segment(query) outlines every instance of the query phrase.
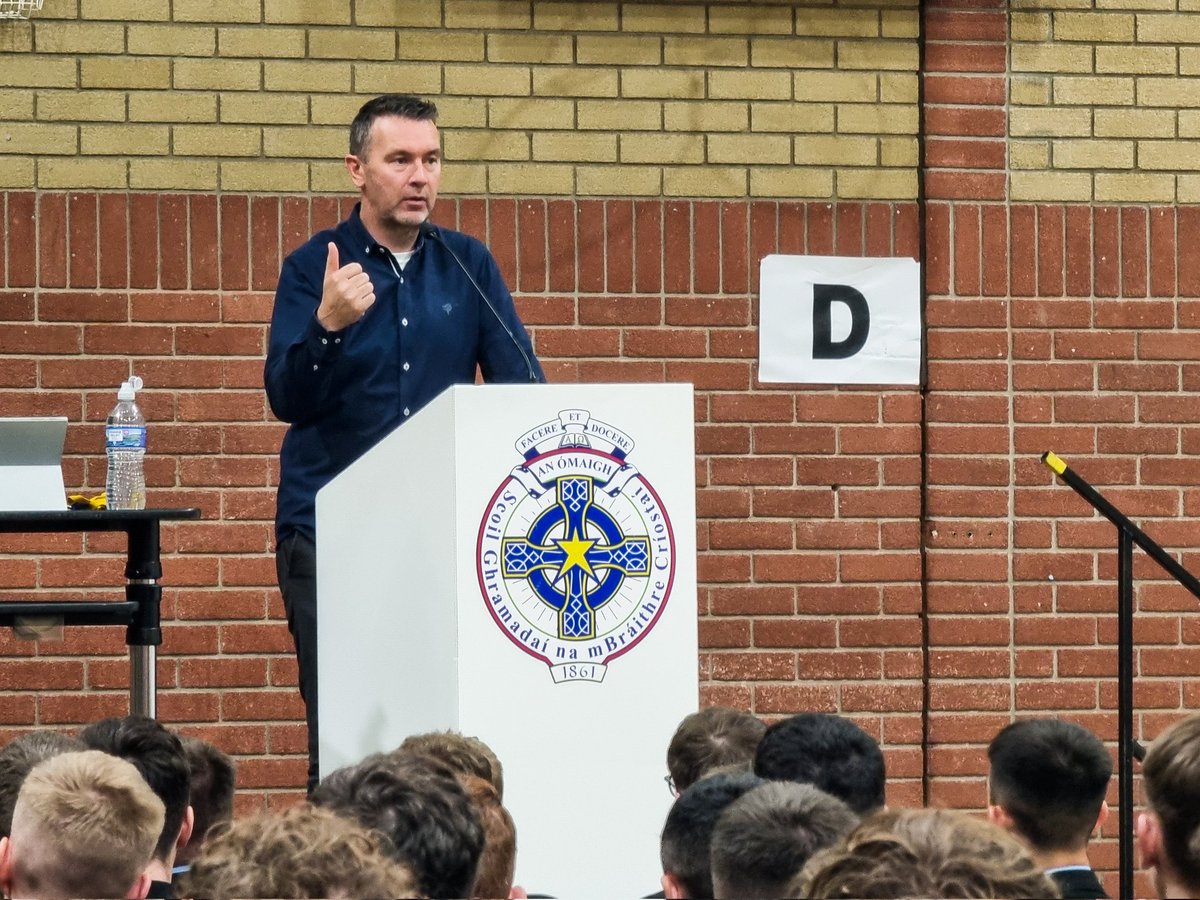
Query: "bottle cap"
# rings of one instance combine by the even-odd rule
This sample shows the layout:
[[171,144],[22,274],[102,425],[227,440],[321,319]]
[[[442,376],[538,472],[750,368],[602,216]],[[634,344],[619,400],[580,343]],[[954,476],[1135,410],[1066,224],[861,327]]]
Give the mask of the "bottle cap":
[[143,381],[141,377],[135,375],[123,382],[118,393],[118,401],[134,401],[136,392],[143,387]]

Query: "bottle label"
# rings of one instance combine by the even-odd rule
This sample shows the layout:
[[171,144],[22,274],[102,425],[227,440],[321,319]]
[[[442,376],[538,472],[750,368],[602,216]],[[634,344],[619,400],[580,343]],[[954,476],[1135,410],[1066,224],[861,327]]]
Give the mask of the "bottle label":
[[110,450],[128,449],[133,450],[146,450],[146,428],[142,426],[106,426],[106,447]]

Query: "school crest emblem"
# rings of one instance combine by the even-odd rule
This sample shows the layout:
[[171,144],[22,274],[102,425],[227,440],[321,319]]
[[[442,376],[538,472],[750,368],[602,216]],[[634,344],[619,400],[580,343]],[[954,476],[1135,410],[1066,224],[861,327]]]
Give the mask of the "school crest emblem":
[[668,515],[650,481],[628,461],[635,441],[616,427],[593,418],[587,410],[571,409],[525,433],[514,446],[523,459],[498,486],[481,518],[476,555],[479,586],[490,615],[513,643],[548,666],[554,682],[603,681],[608,663],[633,649],[653,628],[668,602],[675,574],[675,541]]

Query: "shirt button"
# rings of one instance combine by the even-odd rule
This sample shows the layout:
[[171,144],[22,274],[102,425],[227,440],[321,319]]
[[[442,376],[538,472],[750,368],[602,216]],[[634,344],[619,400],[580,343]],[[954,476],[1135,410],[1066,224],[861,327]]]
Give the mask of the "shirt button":
[[319,368],[320,367],[316,364],[314,364],[313,367],[313,371],[317,371]]
[[327,345],[328,343],[328,339],[326,338],[322,338],[321,341],[323,345]]
[[410,415],[410,411],[407,407],[403,409],[403,415],[407,417],[408,416]]
[[408,321],[406,317],[401,319],[402,326],[406,326],[408,325]]
[[402,367],[404,371],[408,371],[410,368],[410,364],[407,362],[405,362]]
[[340,344],[341,342],[341,338],[335,338],[334,343],[336,344]]

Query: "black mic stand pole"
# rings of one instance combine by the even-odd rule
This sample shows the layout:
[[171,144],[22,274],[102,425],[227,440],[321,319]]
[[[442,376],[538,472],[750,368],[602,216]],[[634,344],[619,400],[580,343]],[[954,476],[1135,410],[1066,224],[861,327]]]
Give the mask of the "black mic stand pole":
[[1146,751],[1133,737],[1133,545],[1137,544],[1192,594],[1200,599],[1200,582],[1190,573],[1054,453],[1046,451],[1041,458],[1061,479],[1118,529],[1118,690],[1119,876],[1121,900],[1133,900],[1133,890],[1133,760],[1143,760]]

